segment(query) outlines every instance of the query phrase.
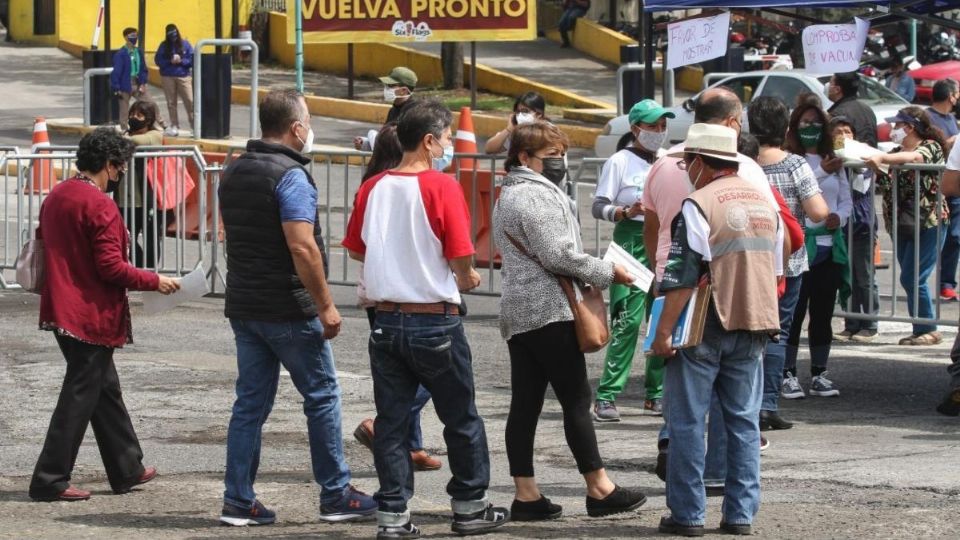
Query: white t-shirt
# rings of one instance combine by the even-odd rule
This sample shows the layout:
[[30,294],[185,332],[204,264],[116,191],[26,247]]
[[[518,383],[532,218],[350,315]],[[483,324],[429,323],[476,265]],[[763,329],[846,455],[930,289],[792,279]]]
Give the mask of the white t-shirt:
[[[630,206],[641,199],[648,174],[652,164],[644,160],[628,149],[622,149],[609,158],[602,167],[596,190],[595,197],[606,197],[614,206]],[[630,219],[643,222],[642,213]]]
[[[841,227],[845,226],[852,211],[852,199],[846,169],[842,168],[834,173],[826,173],[821,167],[822,158],[815,154],[805,154],[806,161],[814,171],[823,196],[828,206],[830,213],[836,213],[840,219]],[[817,237],[816,242],[818,246],[833,246],[833,236],[822,235]],[[825,221],[815,222],[805,216],[804,221],[805,227],[821,227]]]
[[947,160],[946,165],[946,169],[954,171],[960,171],[960,143],[953,146]]
[[347,249],[365,256],[363,274],[367,297],[371,302],[428,303],[444,302],[460,304],[460,296],[454,275],[449,265],[449,260],[472,255],[474,251],[469,210],[460,186],[452,177],[429,169],[419,173],[402,173],[387,171],[364,182],[358,191],[343,243]]

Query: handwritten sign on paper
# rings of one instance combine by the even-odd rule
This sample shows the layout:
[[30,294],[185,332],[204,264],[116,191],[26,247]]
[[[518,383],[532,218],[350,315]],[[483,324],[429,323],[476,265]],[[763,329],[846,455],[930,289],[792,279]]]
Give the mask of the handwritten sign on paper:
[[667,68],[674,69],[683,66],[697,63],[726,55],[729,34],[730,16],[729,11],[715,16],[692,19],[669,24],[668,29]]
[[856,71],[859,67],[860,62],[870,25],[867,21],[855,17],[853,24],[813,25],[804,29],[802,33],[802,40],[806,69],[812,73],[827,74]]

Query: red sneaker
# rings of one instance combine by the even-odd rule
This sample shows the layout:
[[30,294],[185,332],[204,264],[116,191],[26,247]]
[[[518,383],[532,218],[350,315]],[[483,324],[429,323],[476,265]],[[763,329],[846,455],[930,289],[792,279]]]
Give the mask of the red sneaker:
[[940,297],[941,301],[948,302],[954,302],[959,300],[960,298],[955,290],[951,288],[947,287],[942,287],[940,291]]

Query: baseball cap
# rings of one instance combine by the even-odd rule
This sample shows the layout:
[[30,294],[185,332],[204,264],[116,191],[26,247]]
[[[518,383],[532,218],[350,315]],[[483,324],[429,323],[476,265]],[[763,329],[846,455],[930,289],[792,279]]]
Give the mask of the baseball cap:
[[657,122],[662,117],[675,118],[675,114],[662,107],[655,101],[651,99],[644,99],[633,106],[629,112],[629,121],[632,126],[640,123],[652,124]]
[[407,87],[411,89],[415,88],[418,81],[417,75],[410,68],[399,66],[392,69],[388,76],[380,77],[379,80],[386,85],[399,85]]

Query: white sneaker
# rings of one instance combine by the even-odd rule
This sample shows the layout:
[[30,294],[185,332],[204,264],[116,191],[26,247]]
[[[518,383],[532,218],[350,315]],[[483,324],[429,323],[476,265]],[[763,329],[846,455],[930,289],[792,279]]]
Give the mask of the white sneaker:
[[811,396],[830,397],[839,396],[839,391],[830,380],[825,377],[827,372],[825,371],[819,375],[812,378],[810,392]]
[[177,128],[174,126],[169,126],[163,132],[165,136],[174,137],[178,136],[179,132]]
[[785,399],[801,399],[805,397],[805,393],[800,384],[796,376],[789,375],[784,377],[781,388],[781,396]]

